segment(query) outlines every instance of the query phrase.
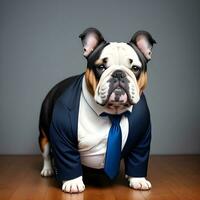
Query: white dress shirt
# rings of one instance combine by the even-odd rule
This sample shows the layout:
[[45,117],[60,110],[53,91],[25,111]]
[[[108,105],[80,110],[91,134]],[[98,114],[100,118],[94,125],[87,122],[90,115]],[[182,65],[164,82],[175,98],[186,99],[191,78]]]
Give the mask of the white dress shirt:
[[[99,115],[104,112],[109,113],[109,110],[108,110],[102,106],[98,105],[95,101],[93,96],[89,92],[86,85],[85,76],[82,83],[82,90],[81,94],[79,111],[78,128],[78,147],[80,154],[81,159],[81,163],[85,166],[98,169],[104,168],[105,152],[106,154],[107,142],[108,134],[111,127],[111,122],[107,116],[103,117]],[[121,119],[120,124],[122,135],[122,150],[125,145],[128,135],[129,129],[128,118],[123,115]],[[132,106],[126,110],[132,111]]]

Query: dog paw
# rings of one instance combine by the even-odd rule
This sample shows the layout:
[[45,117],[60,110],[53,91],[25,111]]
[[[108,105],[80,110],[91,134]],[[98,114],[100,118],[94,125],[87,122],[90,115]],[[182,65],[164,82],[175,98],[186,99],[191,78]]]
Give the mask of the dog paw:
[[128,178],[129,182],[129,186],[134,189],[139,190],[148,190],[152,188],[150,187],[152,187],[150,182],[144,178],[138,178],[130,177]]
[[50,160],[44,160],[44,163],[43,168],[41,172],[41,176],[45,177],[52,176],[54,173]]
[[52,176],[54,173],[50,159],[44,159],[43,168],[41,171],[41,176],[46,177]]
[[44,166],[41,172],[41,176],[46,177],[52,176],[54,173],[52,168],[44,168]]
[[85,190],[85,186],[82,179],[82,176],[79,177],[71,180],[65,181],[63,181],[62,189],[64,192],[71,193],[79,193],[84,191]]

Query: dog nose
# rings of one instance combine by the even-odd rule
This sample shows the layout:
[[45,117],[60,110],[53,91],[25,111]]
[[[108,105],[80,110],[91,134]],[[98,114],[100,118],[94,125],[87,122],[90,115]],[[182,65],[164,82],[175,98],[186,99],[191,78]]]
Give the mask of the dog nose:
[[126,76],[124,72],[120,70],[115,70],[117,71],[113,72],[112,76],[113,78],[117,78],[119,80],[125,78],[125,76]]

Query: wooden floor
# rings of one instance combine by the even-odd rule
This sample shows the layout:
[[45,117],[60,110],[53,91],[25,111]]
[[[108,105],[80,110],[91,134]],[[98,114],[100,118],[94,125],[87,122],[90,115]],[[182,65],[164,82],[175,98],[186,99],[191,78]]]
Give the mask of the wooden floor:
[[42,163],[42,160],[40,156],[0,156],[0,200],[61,200],[59,199],[68,200],[135,200],[178,200],[200,200],[200,156],[151,156],[149,166],[148,177],[154,187],[149,191],[136,191],[128,187],[126,182],[123,177],[123,172],[120,176],[116,183],[112,185],[106,186],[100,183],[98,185],[86,185],[86,189],[85,192],[78,194],[69,194],[63,193],[54,179],[55,178],[42,178],[40,175],[40,171]]

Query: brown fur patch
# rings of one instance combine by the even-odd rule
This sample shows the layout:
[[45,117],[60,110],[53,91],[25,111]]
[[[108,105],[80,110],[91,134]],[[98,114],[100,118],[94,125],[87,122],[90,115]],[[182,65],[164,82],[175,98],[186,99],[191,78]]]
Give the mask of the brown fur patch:
[[87,87],[92,96],[94,96],[97,85],[98,84],[95,76],[93,71],[91,69],[87,69],[85,75],[85,76]]
[[101,65],[106,63],[107,62],[103,59],[98,59],[95,63],[95,65]]
[[41,129],[40,132],[39,140],[39,144],[41,152],[44,152],[44,148],[47,143],[49,143],[49,141],[43,129]]
[[99,59],[95,62],[95,65],[99,65],[106,64],[108,60],[108,58],[106,56],[105,58]]
[[103,59],[98,59],[95,63],[95,65],[99,65],[103,64]]
[[144,92],[145,87],[146,89],[147,83],[147,72],[142,72],[138,81],[139,91],[140,89],[140,94],[141,94],[143,90]]

